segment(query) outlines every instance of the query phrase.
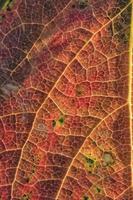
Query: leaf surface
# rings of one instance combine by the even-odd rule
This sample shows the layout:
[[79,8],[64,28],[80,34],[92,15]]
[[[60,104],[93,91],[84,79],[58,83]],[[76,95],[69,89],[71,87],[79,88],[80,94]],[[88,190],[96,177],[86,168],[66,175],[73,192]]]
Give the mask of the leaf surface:
[[4,200],[133,200],[132,179],[132,53],[133,41],[132,2],[128,0],[45,0],[31,1],[18,0],[14,1],[0,1],[0,110],[0,198]]

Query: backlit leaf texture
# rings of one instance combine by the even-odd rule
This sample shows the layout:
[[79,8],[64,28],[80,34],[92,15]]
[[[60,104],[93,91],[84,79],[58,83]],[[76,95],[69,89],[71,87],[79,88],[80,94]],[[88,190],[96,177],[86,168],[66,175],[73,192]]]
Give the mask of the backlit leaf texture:
[[0,200],[133,200],[133,185],[132,174],[133,168],[132,161],[133,157],[132,152],[133,145],[132,136],[132,76],[133,26],[132,1],[126,0],[12,0],[0,0]]

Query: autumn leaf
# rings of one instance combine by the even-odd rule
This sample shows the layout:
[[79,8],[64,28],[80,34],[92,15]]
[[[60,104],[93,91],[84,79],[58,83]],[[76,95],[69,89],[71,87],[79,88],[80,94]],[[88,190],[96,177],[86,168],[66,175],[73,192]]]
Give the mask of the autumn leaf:
[[132,75],[133,31],[133,13],[132,0],[12,0],[0,0],[0,200],[133,200],[133,192],[132,119]]

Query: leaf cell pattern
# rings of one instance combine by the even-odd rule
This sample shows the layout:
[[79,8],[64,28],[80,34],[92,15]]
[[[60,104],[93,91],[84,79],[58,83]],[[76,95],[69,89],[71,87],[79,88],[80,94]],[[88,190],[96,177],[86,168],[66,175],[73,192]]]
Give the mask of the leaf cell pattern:
[[132,167],[132,79],[133,25],[132,1],[125,0],[14,0],[0,0],[0,200],[133,200]]

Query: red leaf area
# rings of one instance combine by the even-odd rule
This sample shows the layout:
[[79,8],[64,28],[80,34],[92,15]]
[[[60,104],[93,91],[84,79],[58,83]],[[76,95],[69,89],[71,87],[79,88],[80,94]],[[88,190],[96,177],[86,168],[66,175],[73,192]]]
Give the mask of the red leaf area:
[[129,122],[128,88],[129,48],[129,43],[131,11],[131,2],[126,0],[27,0],[16,0],[11,10],[1,11],[0,26],[0,120],[0,200],[133,200],[133,191],[131,187],[131,154]]

